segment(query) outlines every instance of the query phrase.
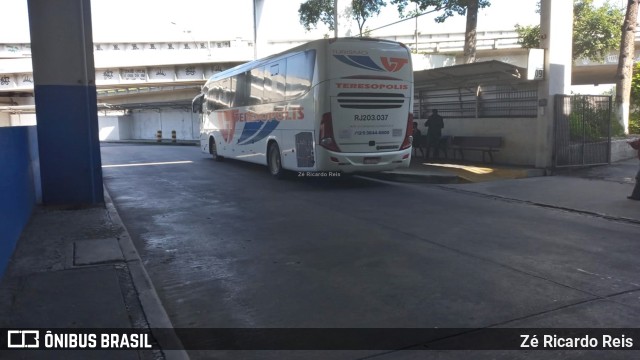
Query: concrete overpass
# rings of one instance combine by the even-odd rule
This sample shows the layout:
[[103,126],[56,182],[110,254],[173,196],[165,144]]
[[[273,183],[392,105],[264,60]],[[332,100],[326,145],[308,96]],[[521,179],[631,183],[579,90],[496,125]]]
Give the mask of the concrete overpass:
[[[232,41],[170,42],[140,43],[95,43],[94,48],[96,85],[101,94],[107,95],[119,92],[110,90],[140,88],[155,88],[165,86],[201,85],[205,79],[216,73],[253,59],[253,45],[247,41],[237,39]],[[0,93],[33,92],[33,77],[31,67],[31,53],[29,44],[0,44]]]
[[[94,50],[97,88],[99,99],[121,100],[141,96],[149,99],[149,93],[175,90],[173,86],[201,86],[205,80],[215,73],[253,59],[254,53],[252,40],[240,39],[195,40],[188,42],[162,42],[94,43]],[[421,53],[429,55],[417,55],[414,60],[416,70],[421,70],[460,63],[464,41],[464,33],[432,34],[407,35],[387,36],[382,38],[402,42]],[[20,93],[31,93],[33,89],[30,43],[9,44],[0,44],[0,96],[18,97]],[[527,52],[517,44],[517,33],[511,30],[479,32],[477,41],[478,61],[497,60],[527,68]],[[572,85],[614,83],[618,54],[609,54],[601,64],[584,59],[575,62],[572,73]],[[268,42],[266,53],[276,53],[308,41],[296,40]],[[640,49],[635,57],[640,58]],[[635,43],[640,44],[638,35]]]
[[[496,31],[477,32],[477,61],[497,60],[526,68],[527,64],[527,51],[517,44],[518,34],[512,30]],[[454,63],[461,64],[463,59],[464,33],[450,33],[446,34],[431,34],[419,35],[417,43],[413,35],[392,37],[391,39],[405,43],[413,49],[417,48],[419,53],[438,54],[443,54],[454,57]],[[597,62],[586,59],[579,59],[574,62],[572,70],[572,85],[587,85],[610,84],[615,83],[615,76],[617,68],[619,55],[617,51],[607,55],[603,62]],[[636,32],[635,47],[636,51],[635,56],[636,61],[640,61],[640,32]]]
[[[158,111],[162,109],[174,111],[175,122],[195,122],[177,111],[187,111],[193,98],[207,79],[214,74],[253,59],[255,54],[253,40],[241,39],[193,39],[189,41],[139,42],[102,42],[93,44],[96,86],[99,106],[102,115],[107,115],[118,109],[124,115],[136,111]],[[0,43],[0,126],[15,125],[30,125],[35,123],[35,109],[33,95],[33,77],[31,67],[31,45],[26,43]],[[421,70],[453,65],[461,63],[464,40],[464,33],[421,34],[416,38],[413,34],[381,37],[386,39],[402,42],[418,52],[414,57],[414,69]],[[497,60],[524,68],[528,65],[528,51],[517,44],[517,33],[511,30],[478,32],[477,61]],[[576,61],[572,70],[572,85],[614,83],[618,54],[609,54],[601,64],[584,59]],[[308,41],[307,39],[293,39],[291,40],[266,42],[260,52],[268,54],[280,52]],[[124,136],[147,138],[155,136],[155,128],[163,128],[162,123]],[[197,123],[186,126],[180,125],[185,138],[191,138]],[[640,36],[636,36],[637,49],[636,58],[640,58]],[[165,121],[173,121],[165,113]]]

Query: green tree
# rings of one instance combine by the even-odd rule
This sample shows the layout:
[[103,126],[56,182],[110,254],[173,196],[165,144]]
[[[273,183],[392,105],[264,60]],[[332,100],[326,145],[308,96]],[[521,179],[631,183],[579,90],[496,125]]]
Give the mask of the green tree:
[[[592,0],[574,0],[573,41],[573,59],[586,58],[596,61],[601,61],[613,50],[618,48],[621,31],[620,28],[624,18],[623,11],[607,2],[600,7],[595,7]],[[540,26],[521,26],[516,24],[515,29],[519,36],[519,44],[525,48],[536,48],[540,47]]]
[[634,80],[632,77],[634,72],[633,67],[635,55],[635,34],[639,4],[639,0],[628,0],[624,21],[621,27],[620,50],[616,75],[616,93],[615,102],[619,117],[618,121],[625,128],[625,132],[632,132],[631,123],[631,117],[629,116],[630,100],[630,96],[633,91],[632,84]]
[[353,0],[351,6],[351,10],[352,18],[356,20],[359,30],[359,34],[362,38],[363,32],[364,24],[368,18],[374,15],[378,15],[383,7],[386,6],[386,2],[383,0]]
[[[411,17],[418,16],[427,11],[440,13],[435,22],[442,23],[448,18],[457,14],[466,16],[465,46],[464,44],[465,63],[475,62],[476,50],[476,39],[477,17],[480,9],[490,6],[490,0],[390,0],[391,4],[396,5],[401,17]],[[298,11],[301,23],[308,32],[320,22],[328,26],[330,30],[335,30],[334,5],[334,0],[306,0],[300,7]],[[358,22],[360,36],[363,36],[363,30],[366,20],[372,16],[379,14],[381,8],[387,4],[387,0],[351,0],[351,17]],[[415,4],[416,11],[405,12],[410,4]]]
[[[476,40],[477,18],[479,9],[487,7],[491,5],[489,0],[391,0],[391,3],[397,6],[399,12],[403,17],[412,16],[416,16],[428,10],[442,13],[434,21],[441,23],[448,18],[457,14],[462,15],[466,15],[466,25],[464,51],[465,63],[471,63],[475,62],[476,52]],[[415,4],[417,8],[414,12],[404,13],[410,3]]]
[[518,43],[524,48],[540,48],[540,25],[526,26],[522,26],[516,23],[515,30],[518,34]]
[[593,0],[582,0],[574,2],[574,23],[573,54],[574,58],[582,57],[594,60],[602,61],[607,54],[618,48],[621,34],[621,28],[624,18],[624,14],[621,9],[614,6],[607,2],[598,8],[594,7]]
[[334,0],[308,0],[301,4],[298,11],[301,23],[308,32],[312,29],[316,27],[318,22],[321,22],[328,26],[329,30],[333,31],[335,29],[334,8]]
[[[335,30],[334,7],[334,0],[308,0],[301,4],[298,11],[301,23],[305,28],[308,31],[317,26],[318,22],[321,22],[328,26],[330,30]],[[350,6],[350,16],[357,22],[360,36],[363,36],[364,24],[371,16],[378,15],[383,7],[387,5],[385,0],[352,0]]]
[[633,67],[633,71],[631,79],[630,92],[630,110],[628,132],[632,134],[640,134],[640,63],[636,63]]

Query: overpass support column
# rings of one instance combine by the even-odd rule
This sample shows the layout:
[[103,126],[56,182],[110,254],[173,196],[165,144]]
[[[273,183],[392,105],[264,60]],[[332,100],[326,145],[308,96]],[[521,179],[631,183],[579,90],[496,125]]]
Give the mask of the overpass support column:
[[547,168],[553,165],[552,157],[554,146],[553,132],[554,128],[554,94],[569,94],[571,82],[572,60],[573,5],[573,1],[567,0],[541,0],[541,47],[545,49],[544,78],[539,84],[538,91],[539,103],[536,145],[536,168]]
[[254,60],[259,58],[263,58],[267,51],[267,39],[264,35],[266,27],[266,23],[262,20],[264,4],[265,0],[253,0],[254,31]]
[[43,203],[48,204],[86,205],[104,203],[98,126],[90,0],[28,0],[29,22],[30,28],[37,124]]

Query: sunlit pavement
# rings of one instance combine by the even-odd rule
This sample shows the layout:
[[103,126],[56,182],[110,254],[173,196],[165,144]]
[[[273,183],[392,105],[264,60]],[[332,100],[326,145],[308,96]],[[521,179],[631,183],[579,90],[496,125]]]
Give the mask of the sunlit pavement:
[[474,163],[457,161],[449,159],[442,159],[428,160],[414,156],[411,161],[410,167],[397,169],[393,171],[371,174],[361,174],[364,176],[402,182],[417,182],[439,184],[473,183],[511,179],[519,179],[531,177],[545,176],[546,172],[544,169],[537,169],[530,167],[499,165],[488,163]]

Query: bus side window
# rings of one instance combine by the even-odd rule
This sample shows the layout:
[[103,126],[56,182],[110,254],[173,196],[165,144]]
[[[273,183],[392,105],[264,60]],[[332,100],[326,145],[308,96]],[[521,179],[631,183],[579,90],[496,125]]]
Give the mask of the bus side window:
[[225,79],[214,82],[210,89],[207,104],[207,111],[210,112],[214,110],[224,109],[230,107],[229,100],[231,95],[231,91],[230,87],[231,83],[231,79]]
[[278,102],[284,100],[285,84],[285,78],[286,62],[284,59],[266,66],[268,69],[265,75],[264,90],[265,95],[264,96],[268,102]]
[[218,102],[223,110],[232,106],[232,101],[234,97],[233,94],[233,77],[227,78],[221,81],[221,86],[222,88],[219,94]]
[[216,109],[217,98],[216,89],[214,86],[213,88],[209,89],[207,96],[206,103],[206,109],[205,113],[208,114],[212,111]]
[[249,105],[250,85],[250,75],[247,71],[246,73],[241,73],[237,75],[233,76],[233,82],[235,86],[231,87],[235,90],[233,92],[232,103],[232,107],[241,107]]
[[301,96],[310,90],[312,81],[315,62],[315,50],[310,50],[287,58],[286,81],[286,99],[289,100]]
[[286,75],[286,59],[284,59],[279,61],[279,72],[277,76],[275,77],[276,81],[276,91],[278,99],[278,101],[281,101],[285,99]]
[[205,89],[205,91],[194,98],[192,102],[192,112],[195,113],[203,113],[203,110],[206,103],[204,100],[208,90]]
[[263,67],[257,68],[251,70],[250,78],[251,77],[249,105],[257,105],[261,104],[265,102],[263,97],[264,95],[264,68]]

